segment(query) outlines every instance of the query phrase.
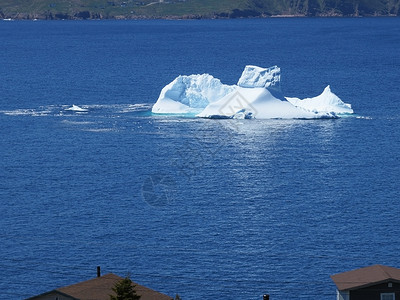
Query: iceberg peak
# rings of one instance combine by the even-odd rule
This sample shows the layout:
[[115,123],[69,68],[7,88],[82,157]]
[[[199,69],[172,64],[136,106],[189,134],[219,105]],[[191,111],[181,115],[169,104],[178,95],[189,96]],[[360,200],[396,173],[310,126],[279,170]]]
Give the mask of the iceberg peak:
[[328,85],[320,95],[312,98],[307,98],[303,99],[286,97],[286,99],[295,106],[302,108],[309,111],[318,112],[332,112],[338,114],[350,114],[354,113],[353,109],[351,108],[351,104],[345,103],[335,94],[331,90],[330,85]]

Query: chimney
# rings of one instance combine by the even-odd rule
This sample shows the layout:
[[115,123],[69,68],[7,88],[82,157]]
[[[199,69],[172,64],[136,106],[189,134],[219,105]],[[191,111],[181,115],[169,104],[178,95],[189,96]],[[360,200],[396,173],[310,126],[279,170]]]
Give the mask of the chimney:
[[268,294],[264,294],[263,296],[263,300],[269,300],[270,298]]
[[97,277],[100,277],[101,275],[101,271],[100,266],[97,266]]

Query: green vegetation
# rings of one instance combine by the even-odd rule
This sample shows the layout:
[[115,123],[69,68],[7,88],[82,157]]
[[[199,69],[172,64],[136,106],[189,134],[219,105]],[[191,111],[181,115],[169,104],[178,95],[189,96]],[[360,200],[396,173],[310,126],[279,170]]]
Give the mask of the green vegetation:
[[399,15],[400,0],[0,0],[0,18],[27,19],[124,19],[147,18],[230,18],[253,17],[264,17],[280,15],[297,16],[378,16]]
[[114,288],[111,289],[115,292],[116,296],[110,295],[110,300],[140,300],[141,296],[137,295],[134,289],[134,286],[132,282],[128,276],[115,284]]

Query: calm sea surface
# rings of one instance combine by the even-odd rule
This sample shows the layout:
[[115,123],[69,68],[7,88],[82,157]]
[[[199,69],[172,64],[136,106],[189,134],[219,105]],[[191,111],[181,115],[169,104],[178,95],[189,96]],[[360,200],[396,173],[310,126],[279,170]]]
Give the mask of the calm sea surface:
[[[329,275],[377,263],[400,267],[400,107],[400,18],[395,18],[331,19],[284,19],[188,21],[96,21],[0,22],[0,299],[20,299],[94,277],[99,264],[103,273],[130,274],[134,281],[172,296],[178,293],[184,300],[213,299],[262,299],[262,294],[269,293],[272,299],[335,299],[335,287]],[[282,89],[286,96],[315,97],[330,83],[333,92],[354,107],[355,116],[334,120],[208,120],[150,115],[150,110],[162,88],[180,74],[210,73],[227,84],[235,84],[246,64],[282,67]],[[86,108],[88,112],[76,113],[65,110],[73,104]]]

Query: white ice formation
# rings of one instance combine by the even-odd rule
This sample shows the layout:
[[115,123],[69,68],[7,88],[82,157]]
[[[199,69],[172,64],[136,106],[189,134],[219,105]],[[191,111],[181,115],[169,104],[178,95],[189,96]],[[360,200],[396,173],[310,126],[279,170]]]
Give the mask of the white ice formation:
[[88,110],[79,106],[73,104],[71,107],[65,109],[65,111],[80,112],[87,112]]
[[222,84],[220,80],[208,74],[184,76],[180,76],[163,88],[159,97],[152,109],[152,113],[165,114],[194,114],[199,117],[206,118],[225,118],[296,119],[335,118],[342,114],[352,114],[351,104],[346,104],[330,90],[330,86],[326,87],[322,94],[316,97],[303,99],[293,98],[285,98],[281,92],[280,81],[280,68],[276,66],[268,68],[262,68],[255,66],[246,66],[236,86]]
[[328,112],[334,112],[337,114],[353,114],[353,109],[351,108],[351,104],[344,103],[338,96],[331,92],[329,84],[320,95],[313,98],[307,98],[303,99],[286,97],[289,102],[295,106],[300,107],[306,110],[310,111],[319,112],[323,111]]
[[268,68],[263,68],[249,65],[245,67],[245,68],[237,84],[239,87],[248,88],[265,88],[281,93],[280,80],[280,67],[275,66]]

